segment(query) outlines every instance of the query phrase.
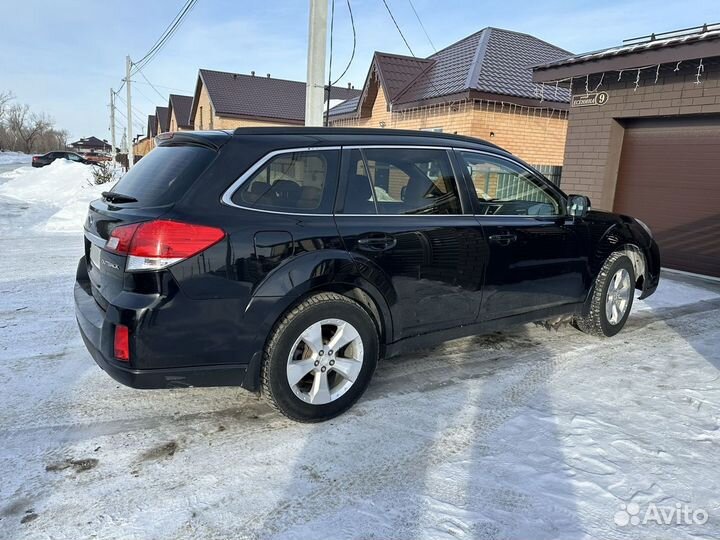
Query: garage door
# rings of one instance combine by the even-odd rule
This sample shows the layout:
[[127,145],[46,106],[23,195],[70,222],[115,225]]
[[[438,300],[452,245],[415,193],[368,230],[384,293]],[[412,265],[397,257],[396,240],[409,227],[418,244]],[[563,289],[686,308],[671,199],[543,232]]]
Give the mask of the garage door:
[[650,226],[660,247],[663,267],[720,277],[720,117],[699,117],[642,121],[626,125],[614,204],[614,211],[639,218]]

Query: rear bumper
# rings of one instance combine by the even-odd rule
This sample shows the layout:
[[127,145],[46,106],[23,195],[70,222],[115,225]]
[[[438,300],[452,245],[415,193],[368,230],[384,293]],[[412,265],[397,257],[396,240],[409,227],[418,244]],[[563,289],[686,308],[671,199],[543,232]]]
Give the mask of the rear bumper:
[[213,365],[171,368],[145,369],[136,369],[129,365],[112,358],[112,343],[115,324],[111,322],[92,296],[80,283],[76,282],[74,290],[74,297],[76,309],[76,317],[82,338],[88,350],[98,366],[115,380],[131,388],[150,389],[201,386],[242,386],[245,379],[247,365]]

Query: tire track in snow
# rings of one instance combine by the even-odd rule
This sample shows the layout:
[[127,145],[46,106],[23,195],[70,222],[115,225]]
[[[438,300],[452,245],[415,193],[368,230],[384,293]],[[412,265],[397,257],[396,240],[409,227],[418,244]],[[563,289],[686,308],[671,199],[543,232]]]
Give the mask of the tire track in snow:
[[[680,308],[665,310],[662,317],[646,316],[631,328],[625,340],[591,340],[579,333],[578,346],[567,352],[549,349],[550,359],[537,360],[532,350],[525,352],[502,372],[503,379],[494,381],[495,385],[503,381],[502,389],[485,394],[470,404],[475,410],[474,418],[467,424],[451,426],[444,430],[441,444],[436,448],[430,439],[417,451],[400,455],[393,453],[387,461],[380,460],[377,454],[370,463],[364,462],[358,474],[346,474],[340,478],[335,478],[305,495],[302,499],[288,498],[269,511],[253,517],[242,524],[237,530],[251,533],[249,538],[260,538],[284,532],[294,526],[317,519],[332,510],[336,510],[356,499],[367,499],[390,486],[402,485],[404,490],[413,491],[424,479],[426,470],[439,466],[487,439],[491,434],[530,403],[535,393],[550,377],[558,376],[578,362],[592,362],[593,351],[602,347],[604,356],[614,356],[620,359],[627,348],[626,341],[633,340],[633,348],[649,347],[657,341],[657,334],[664,330],[650,328],[653,324],[672,318],[675,311],[679,311],[689,318],[717,310],[720,301],[711,301],[697,309]],[[478,488],[481,495],[490,498],[507,497],[528,501],[526,494],[513,490],[485,490]],[[364,407],[389,407],[383,401],[390,396],[385,395],[376,401],[381,403],[363,403]],[[551,342],[567,344],[565,332],[558,332],[559,337]],[[458,379],[454,384],[468,384],[470,379]],[[308,505],[306,501],[324,501],[320,504]],[[436,391],[446,390],[447,385],[439,385]],[[401,410],[406,408],[396,405],[391,407]]]

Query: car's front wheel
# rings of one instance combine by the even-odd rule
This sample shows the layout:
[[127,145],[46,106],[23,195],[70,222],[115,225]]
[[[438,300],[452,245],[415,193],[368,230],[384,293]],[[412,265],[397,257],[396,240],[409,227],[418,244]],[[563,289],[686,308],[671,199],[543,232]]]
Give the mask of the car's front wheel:
[[574,318],[574,324],[579,330],[592,335],[608,337],[614,336],[623,328],[629,315],[634,300],[635,278],[634,269],[631,261],[625,254],[617,252],[610,255],[603,265],[594,283],[590,302],[585,307],[582,314]]
[[262,372],[263,394],[274,407],[289,418],[303,422],[317,422],[332,418],[344,412],[357,401],[368,385],[376,366],[379,352],[379,338],[374,322],[365,310],[353,300],[335,293],[320,293],[306,299],[284,315],[274,328],[265,349]]

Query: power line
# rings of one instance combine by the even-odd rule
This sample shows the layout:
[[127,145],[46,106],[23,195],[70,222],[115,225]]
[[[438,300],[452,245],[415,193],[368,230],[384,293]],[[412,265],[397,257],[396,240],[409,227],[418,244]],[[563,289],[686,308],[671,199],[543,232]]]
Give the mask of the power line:
[[400,28],[388,4],[386,0],[382,0],[396,28],[408,49],[413,57],[416,56],[405,37]]
[[[353,61],[355,55],[356,47],[356,31],[352,9],[350,2],[350,0],[346,0],[351,22],[353,35],[353,45],[350,59],[347,65],[342,73],[330,86],[334,85],[341,80],[348,71]],[[332,43],[332,34],[331,36],[331,45]],[[331,58],[332,60],[332,53]]]
[[[142,69],[156,56],[159,51],[167,42],[177,30],[184,19],[197,2],[197,0],[187,0],[178,13],[155,43],[141,59],[137,62],[132,62],[135,67],[135,71],[131,74],[135,74]],[[117,96],[124,87],[126,83],[125,79],[122,79],[122,83],[115,93]]]
[[[145,121],[143,118],[143,113],[139,111],[134,107],[132,107],[133,118],[136,123],[144,128]],[[123,104],[127,105],[127,103],[119,94],[118,97]],[[127,120],[127,116],[123,114],[123,115]]]
[[138,71],[140,74],[145,80],[150,87],[159,95],[161,99],[166,100],[168,99],[162,94],[160,92],[148,79],[145,74],[141,71]]
[[437,52],[437,50],[432,41],[432,40],[420,18],[418,12],[417,12],[413,3],[412,0],[408,0],[413,11],[417,19],[431,46],[434,51]]
[[[178,92],[182,92],[184,94],[191,94],[194,92],[186,89],[181,89],[173,87],[166,86],[155,83],[154,86],[158,88],[174,91]],[[141,84],[148,85],[148,83],[147,82],[139,81],[135,81],[134,79],[133,83],[137,84]]]
[[328,79],[326,111],[326,115],[324,125],[329,125],[329,120],[330,100],[332,88],[332,70],[333,48],[334,21],[335,5],[335,0],[332,0],[331,5],[330,35],[329,52],[329,60]]
[[[410,47],[398,24],[389,7],[386,0],[382,0],[396,27],[402,38],[410,52],[413,57],[417,57],[416,56]],[[425,78],[427,81],[440,96],[442,93],[434,83],[430,77]]]
[[136,69],[132,74],[134,74],[148,65],[174,34],[177,30],[187,15],[197,2],[197,0],[187,0],[187,1],[173,20],[160,37],[147,53],[138,61],[133,63]]
[[149,97],[143,91],[136,87],[135,90],[137,90],[140,95],[149,103],[153,106],[157,106],[156,104],[157,100]]

